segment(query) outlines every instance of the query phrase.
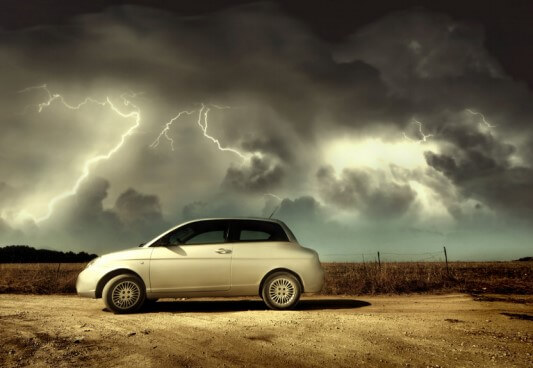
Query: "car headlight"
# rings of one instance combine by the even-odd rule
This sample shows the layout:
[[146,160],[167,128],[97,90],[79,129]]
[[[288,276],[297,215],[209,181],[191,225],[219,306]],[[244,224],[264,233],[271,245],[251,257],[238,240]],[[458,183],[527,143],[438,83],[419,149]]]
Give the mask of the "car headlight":
[[88,263],[85,268],[86,269],[90,267],[96,263],[98,259],[99,261],[100,257],[96,257],[98,258],[95,258]]

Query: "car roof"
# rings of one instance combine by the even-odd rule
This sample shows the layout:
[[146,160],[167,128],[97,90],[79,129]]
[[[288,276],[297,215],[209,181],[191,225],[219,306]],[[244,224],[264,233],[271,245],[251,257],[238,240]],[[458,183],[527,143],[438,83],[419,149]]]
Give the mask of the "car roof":
[[196,222],[200,221],[221,220],[250,220],[257,221],[272,222],[280,224],[284,224],[283,221],[276,219],[271,218],[251,217],[215,217],[211,218],[201,218],[190,220],[181,224]]

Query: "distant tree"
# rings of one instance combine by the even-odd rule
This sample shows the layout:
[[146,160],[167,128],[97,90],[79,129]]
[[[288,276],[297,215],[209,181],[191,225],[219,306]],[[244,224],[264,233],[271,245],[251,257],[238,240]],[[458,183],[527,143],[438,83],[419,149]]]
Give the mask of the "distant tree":
[[516,261],[533,261],[533,257],[521,257],[523,258],[520,258]]
[[36,249],[27,245],[12,245],[8,246],[0,247],[0,263],[81,263],[88,262],[97,257],[97,255],[84,252],[75,253],[71,251],[66,252],[43,249]]

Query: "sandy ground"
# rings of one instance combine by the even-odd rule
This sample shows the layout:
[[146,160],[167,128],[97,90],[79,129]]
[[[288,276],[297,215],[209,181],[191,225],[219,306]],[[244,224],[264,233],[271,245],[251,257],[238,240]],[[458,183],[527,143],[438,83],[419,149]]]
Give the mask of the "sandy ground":
[[310,297],[303,300],[296,311],[267,311],[260,300],[231,299],[173,300],[160,301],[147,311],[134,315],[115,315],[105,310],[102,301],[68,296],[37,296],[0,294],[0,366],[71,367],[77,366],[124,367],[222,367],[226,366],[315,367],[533,367],[533,297],[496,296],[479,300],[468,295],[349,297]]

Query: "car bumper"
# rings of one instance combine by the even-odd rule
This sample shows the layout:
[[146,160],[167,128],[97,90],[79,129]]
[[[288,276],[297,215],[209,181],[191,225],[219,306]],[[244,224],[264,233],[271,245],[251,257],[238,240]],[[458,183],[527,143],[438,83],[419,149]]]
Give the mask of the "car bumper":
[[76,288],[78,296],[92,298],[96,298],[96,288],[98,277],[95,271],[94,271],[89,268],[82,271],[78,276],[76,283]]
[[325,274],[323,268],[319,267],[307,276],[304,281],[304,293],[317,293],[321,291],[323,287]]

